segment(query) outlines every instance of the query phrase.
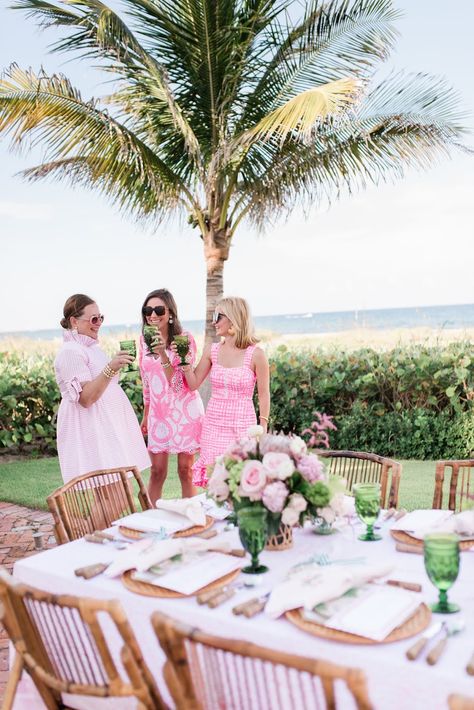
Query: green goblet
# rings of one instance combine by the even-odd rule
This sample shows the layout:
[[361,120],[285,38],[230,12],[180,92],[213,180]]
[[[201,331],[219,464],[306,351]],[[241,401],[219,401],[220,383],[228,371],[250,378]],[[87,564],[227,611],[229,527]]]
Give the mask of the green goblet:
[[268,571],[268,567],[259,564],[258,555],[263,549],[265,545],[267,537],[267,510],[261,507],[244,507],[237,511],[237,523],[239,531],[239,536],[244,549],[250,553],[251,557],[251,565],[243,568],[242,571],[249,574],[260,574]]
[[[120,350],[125,351],[134,358],[136,357],[136,347],[135,340],[124,340],[119,343]],[[128,364],[125,370],[130,371],[133,369],[132,364]]]
[[143,336],[146,346],[147,344],[148,351],[147,356],[155,356],[151,349],[152,348],[152,344],[158,333],[156,326],[145,325],[143,329]]
[[432,611],[438,613],[453,613],[459,611],[460,606],[447,600],[447,591],[458,577],[460,560],[459,538],[453,533],[429,533],[424,538],[424,556],[425,568],[429,578],[439,591],[439,601],[429,606]]
[[187,335],[177,335],[174,337],[174,341],[176,344],[176,349],[178,354],[180,358],[180,364],[183,366],[188,364],[186,358],[189,352],[189,339]]
[[365,541],[374,541],[382,539],[381,536],[374,533],[373,528],[380,511],[380,483],[361,483],[355,485],[353,488],[355,495],[355,509],[360,520],[367,525],[367,529],[365,533],[360,535],[359,539]]

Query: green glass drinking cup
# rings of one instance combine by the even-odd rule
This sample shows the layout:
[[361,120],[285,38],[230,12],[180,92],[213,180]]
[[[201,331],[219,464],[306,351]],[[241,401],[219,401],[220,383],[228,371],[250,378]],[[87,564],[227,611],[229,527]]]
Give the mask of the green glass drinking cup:
[[248,574],[260,574],[268,571],[268,567],[259,563],[258,556],[263,549],[266,543],[268,530],[267,525],[267,510],[261,507],[249,507],[240,508],[237,512],[237,523],[241,542],[245,550],[251,554],[251,565],[243,568],[242,571]]
[[151,351],[153,341],[154,341],[158,334],[158,330],[156,326],[145,325],[143,328],[143,336],[146,346],[147,344],[148,351],[147,356],[154,356],[152,349]]
[[380,510],[380,483],[359,483],[353,487],[355,498],[355,510],[360,520],[367,525],[366,533],[360,535],[359,539],[365,541],[374,541],[382,539],[380,535],[374,533],[374,525],[378,517]]
[[459,574],[460,558],[459,538],[453,533],[428,533],[424,538],[424,556],[425,568],[429,578],[439,591],[439,601],[429,606],[432,611],[438,613],[453,613],[459,611],[459,605],[448,601],[447,592],[456,580]]
[[174,337],[174,341],[176,344],[176,349],[178,354],[180,358],[180,364],[183,366],[188,364],[186,358],[189,352],[189,339],[187,335],[177,335]]
[[[135,359],[137,353],[135,340],[124,340],[119,343],[120,350],[125,351],[131,356]],[[128,364],[124,371],[129,371],[133,370],[132,364]]]

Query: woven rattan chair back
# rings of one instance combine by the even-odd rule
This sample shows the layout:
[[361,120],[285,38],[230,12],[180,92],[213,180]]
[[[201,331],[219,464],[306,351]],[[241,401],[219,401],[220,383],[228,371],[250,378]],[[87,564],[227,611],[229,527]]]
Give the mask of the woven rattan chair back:
[[[180,623],[159,612],[152,614],[152,624],[167,658],[164,671],[164,676],[176,706],[177,710],[209,710],[214,707],[223,710],[241,710],[245,708],[257,708],[261,710],[286,710],[290,707],[315,710],[336,708],[336,685],[343,684],[344,700],[340,707],[368,710],[372,707],[368,695],[365,675],[361,670],[339,666],[330,663],[288,654],[264,648],[251,643],[216,637]],[[348,699],[347,690],[352,695],[353,703]]]
[[348,491],[352,491],[353,487],[356,483],[362,483],[377,482],[381,484],[381,507],[386,508],[397,508],[399,488],[402,466],[399,462],[368,452],[343,451],[317,450],[318,456],[329,459],[329,472],[346,480]]
[[[149,710],[160,710],[166,707],[144,660],[132,629],[118,601],[107,601],[69,596],[56,596],[17,582],[5,569],[0,567],[0,618],[15,648],[16,654],[4,698],[3,710],[12,707],[17,685],[23,668],[30,674],[47,708],[65,708],[60,695],[66,693],[97,697],[137,697],[137,707]],[[118,641],[115,655],[109,646],[103,631],[105,627]],[[119,658],[124,668],[119,671],[115,660]]]
[[135,498],[137,497],[142,510],[149,510],[152,506],[139,472],[136,467],[125,467],[92,472],[74,478],[51,494],[46,500],[54,521],[54,534],[59,545],[80,538],[85,534],[109,527],[114,520],[139,510]]
[[443,488],[447,469],[451,469],[449,488],[448,509],[454,511],[458,512],[462,510],[470,496],[474,496],[474,459],[467,459],[463,460],[442,460],[437,462],[435,474],[435,486],[433,504],[433,509],[441,509],[443,506]]

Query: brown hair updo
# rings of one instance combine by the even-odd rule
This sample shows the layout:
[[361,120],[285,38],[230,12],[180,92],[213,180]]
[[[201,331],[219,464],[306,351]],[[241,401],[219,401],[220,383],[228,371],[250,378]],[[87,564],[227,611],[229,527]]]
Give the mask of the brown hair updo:
[[95,303],[95,301],[86,295],[82,294],[74,294],[67,299],[64,305],[63,312],[63,317],[60,322],[61,327],[65,329],[71,329],[71,323],[70,321],[71,317],[77,317],[81,316],[88,305]]

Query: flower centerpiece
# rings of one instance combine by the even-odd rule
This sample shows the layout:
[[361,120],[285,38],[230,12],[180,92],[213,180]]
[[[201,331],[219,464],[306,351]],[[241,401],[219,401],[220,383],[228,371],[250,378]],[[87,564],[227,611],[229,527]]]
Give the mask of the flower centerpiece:
[[264,434],[261,426],[255,426],[248,429],[247,436],[235,442],[224,455],[217,459],[209,480],[208,493],[217,503],[229,502],[237,514],[239,509],[255,506],[266,510],[268,537],[278,535],[284,527],[291,532],[292,527],[298,524],[302,525],[307,518],[314,519],[329,515],[328,510],[332,510],[332,501],[335,492],[341,492],[341,482],[329,480],[323,464],[316,454],[308,452],[306,444],[300,436]]

